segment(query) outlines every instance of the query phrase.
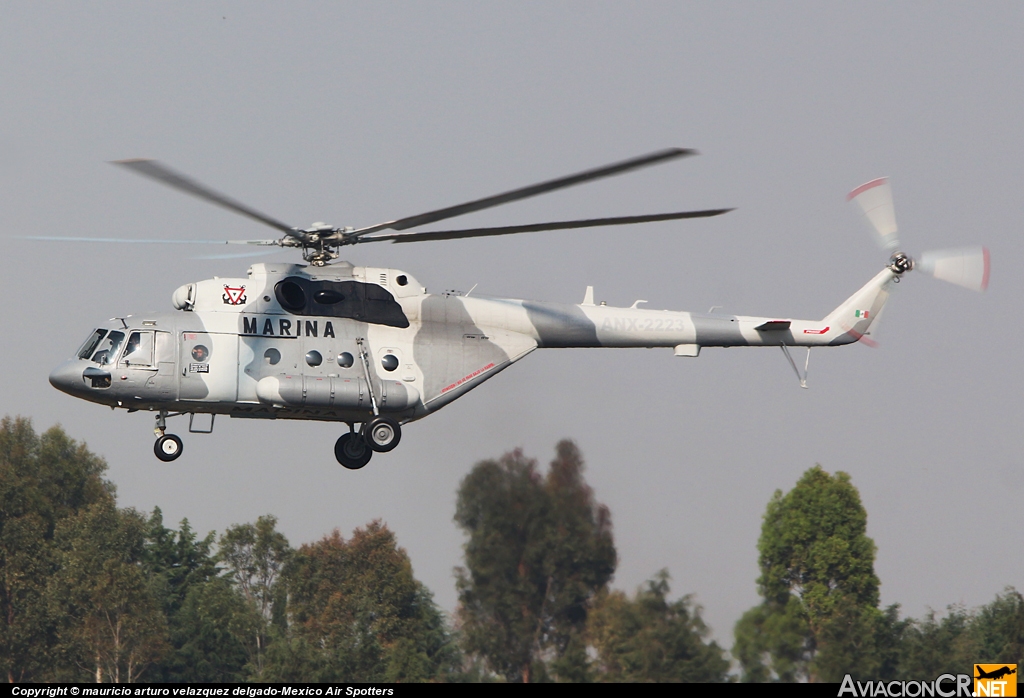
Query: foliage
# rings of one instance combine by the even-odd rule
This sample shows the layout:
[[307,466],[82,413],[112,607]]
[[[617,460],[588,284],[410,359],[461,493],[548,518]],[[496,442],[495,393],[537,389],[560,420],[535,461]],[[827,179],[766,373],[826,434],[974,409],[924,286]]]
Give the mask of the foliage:
[[264,657],[269,639],[270,623],[277,617],[283,617],[285,600],[284,588],[280,583],[281,573],[293,552],[285,536],[276,530],[277,519],[270,514],[258,518],[255,524],[242,524],[229,527],[220,538],[218,559],[225,563],[227,573],[245,600],[247,611],[243,617],[236,618],[235,628],[247,628],[248,636],[245,643],[249,657],[249,670],[254,678],[261,680],[264,667]]
[[[465,569],[457,570],[458,628],[451,629],[388,527],[375,521],[345,541],[338,532],[293,551],[271,515],[226,529],[215,550],[213,532],[200,539],[185,519],[176,530],[165,527],[159,507],[148,517],[116,506],[113,486],[103,479],[106,463],[56,427],[37,435],[28,420],[4,418],[0,425],[0,675],[11,681],[231,682],[248,681],[476,681],[500,678],[511,681],[722,681],[729,666],[689,597],[669,601],[668,573],[662,572],[632,596],[606,588],[617,564],[609,514],[583,480],[583,460],[573,442],[561,441],[547,474],[517,451],[477,464],[460,485],[455,519],[466,534]],[[897,604],[879,610],[873,543],[866,535],[866,513],[848,476],[814,467],[786,494],[777,491],[767,507],[759,543],[761,601],[736,623],[734,653],[745,681],[840,680],[846,672],[865,679],[926,679],[982,661],[1024,664],[1024,597],[1010,586],[980,609],[950,606],[943,617],[930,610],[922,619],[901,618]]]
[[91,675],[96,681],[133,682],[166,651],[166,619],[148,583],[141,564],[144,549],[145,521],[135,510],[117,510],[112,500],[102,500],[64,519],[58,524],[54,539],[59,558],[59,568],[49,585],[48,594],[57,622],[58,643],[56,648],[66,675],[58,677],[62,680],[80,681]]
[[147,673],[146,678],[153,681],[172,682],[231,682],[243,680],[248,657],[245,640],[255,635],[253,613],[228,579],[221,576],[212,550],[215,538],[213,531],[200,541],[185,518],[177,531],[164,527],[161,509],[155,508],[148,521],[144,557],[144,568],[155,597],[159,600],[167,620],[169,649],[161,661]]
[[357,529],[346,542],[337,530],[315,543],[301,546],[292,558],[286,572],[291,622],[289,643],[276,643],[268,660],[267,676],[281,680],[352,681],[416,681],[439,680],[456,671],[461,658],[429,591],[414,578],[411,563],[405,551],[398,547],[393,533],[377,520],[364,529]]
[[630,600],[622,591],[605,592],[600,595],[589,620],[588,634],[597,652],[600,680],[620,682],[721,682],[727,680],[729,664],[724,652],[715,642],[705,642],[709,633],[700,616],[700,609],[692,605],[689,596],[668,602],[669,578],[667,571],[663,570]]
[[870,674],[875,668],[874,634],[882,618],[877,608],[879,581],[873,570],[875,544],[866,534],[866,513],[847,473],[828,474],[819,465],[807,471],[788,494],[777,490],[767,508],[758,545],[761,571],[758,584],[764,607],[750,610],[737,625],[735,653],[748,680],[764,680],[770,677],[786,681],[807,679],[840,680],[845,672]]
[[45,679],[52,664],[52,627],[46,590],[47,582],[60,565],[53,544],[54,532],[59,522],[89,505],[112,500],[114,487],[101,477],[106,469],[105,462],[68,437],[58,425],[37,436],[29,419],[5,417],[0,424],[0,673],[9,681],[37,681]]
[[1024,664],[1024,597],[1012,587],[1008,587],[990,603],[972,611],[958,604],[948,607],[945,617],[937,618],[934,611],[929,611],[923,619],[909,621],[901,639],[899,678],[912,679],[936,675],[956,667],[969,667],[977,662]]
[[550,672],[564,680],[586,677],[588,657],[582,649],[587,613],[594,596],[611,579],[616,563],[609,510],[594,501],[593,492],[583,479],[583,459],[574,443],[565,439],[556,446],[556,456],[545,478],[537,470],[535,461],[514,450],[498,460],[480,461],[459,485],[455,520],[468,537],[465,547],[466,567],[456,571],[460,605],[458,613],[466,649],[483,657],[491,669],[508,680],[527,682],[544,679]]

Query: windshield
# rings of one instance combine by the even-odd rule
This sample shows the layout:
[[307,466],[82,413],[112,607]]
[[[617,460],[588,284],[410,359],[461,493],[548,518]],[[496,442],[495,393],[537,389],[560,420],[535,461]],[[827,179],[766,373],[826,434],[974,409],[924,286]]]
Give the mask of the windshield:
[[[91,360],[102,365],[110,363],[115,357],[125,336],[123,332],[115,331],[110,331],[108,335],[104,338],[100,335],[99,340],[98,349],[92,356]],[[96,332],[103,332],[99,330]]]
[[106,334],[108,330],[102,329],[97,329],[91,334],[83,344],[76,356],[81,359],[88,359],[92,355],[100,341]]

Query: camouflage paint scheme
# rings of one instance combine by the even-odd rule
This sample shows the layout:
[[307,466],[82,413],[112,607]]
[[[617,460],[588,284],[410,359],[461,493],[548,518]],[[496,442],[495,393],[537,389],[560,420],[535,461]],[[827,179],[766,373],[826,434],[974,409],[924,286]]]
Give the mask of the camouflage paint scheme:
[[[53,371],[49,381],[60,390],[86,400],[125,409],[224,414],[234,417],[303,419],[364,423],[372,417],[371,390],[380,412],[404,423],[424,417],[458,398],[538,348],[607,347],[673,347],[677,356],[697,356],[701,347],[760,346],[835,346],[853,343],[865,335],[886,302],[897,273],[888,267],[822,320],[801,320],[617,307],[593,304],[591,291],[580,305],[460,295],[456,293],[430,294],[409,274],[396,269],[357,267],[343,262],[321,267],[286,264],[255,264],[244,278],[217,278],[182,286],[172,298],[177,311],[116,319],[101,328],[126,334],[136,331],[152,346],[148,359],[133,363],[125,354],[125,341],[105,365],[83,357],[70,360]],[[388,324],[328,315],[296,314],[283,307],[278,291],[285,279],[299,280],[313,288],[355,288],[350,282],[379,286],[386,294],[373,290],[393,312]],[[320,365],[307,363],[308,352],[320,352]],[[360,346],[365,347],[368,366],[361,363]]]

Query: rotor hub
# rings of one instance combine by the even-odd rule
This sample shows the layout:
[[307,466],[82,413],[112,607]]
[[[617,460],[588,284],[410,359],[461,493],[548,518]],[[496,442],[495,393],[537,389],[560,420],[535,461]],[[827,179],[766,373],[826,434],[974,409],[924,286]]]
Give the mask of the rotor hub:
[[913,269],[914,267],[914,260],[909,256],[902,252],[895,252],[890,258],[889,268],[897,274],[902,274]]

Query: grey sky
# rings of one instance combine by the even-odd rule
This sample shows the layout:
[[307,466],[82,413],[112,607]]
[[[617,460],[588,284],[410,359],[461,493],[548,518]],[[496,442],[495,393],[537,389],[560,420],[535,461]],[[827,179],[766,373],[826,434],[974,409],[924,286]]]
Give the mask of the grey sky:
[[[30,415],[40,430],[57,421],[107,459],[123,506],[162,507],[170,523],[187,516],[200,532],[274,513],[293,545],[383,518],[444,608],[456,604],[451,568],[460,563],[462,538],[452,522],[455,488],[474,462],[518,446],[546,464],[559,437],[575,438],[588,460],[588,480],[612,511],[620,563],[615,585],[630,590],[663,566],[670,569],[675,594],[694,592],[718,638],[731,646],[732,624],[756,600],[756,542],[765,505],[776,488],[788,489],[812,464],[850,472],[868,510],[884,603],[901,602],[908,613],[988,602],[1006,584],[1024,585],[1019,504],[1022,493],[1021,246],[1023,7],[1020,3],[234,3],[2,3],[0,7],[0,208],[5,251],[0,257],[8,363],[0,399],[0,413]],[[588,284],[611,305],[648,299],[647,307],[821,318],[880,269],[884,261],[844,195],[867,179],[889,174],[907,251],[987,243],[994,259],[991,286],[984,296],[911,274],[886,311],[877,351],[858,345],[812,353],[809,391],[802,391],[778,350],[707,350],[697,359],[674,358],[667,350],[544,350],[428,419],[406,427],[401,447],[359,472],[343,471],[331,453],[340,428],[321,424],[258,424],[223,418],[212,436],[186,435],[183,459],[163,465],[152,456],[152,415],[115,413],[53,391],[46,378],[100,320],[127,313],[170,309],[170,294],[181,283],[245,273],[249,260],[198,261],[189,247],[55,245],[14,240],[28,234],[157,238],[270,237],[274,232],[104,164],[120,157],[155,157],[286,222],[369,225],[667,147],[697,147],[702,156],[468,216],[459,223],[489,225],[729,206],[739,210],[715,219],[410,245],[349,248],[351,262],[405,269],[434,291],[477,286],[477,293],[579,303]]]

